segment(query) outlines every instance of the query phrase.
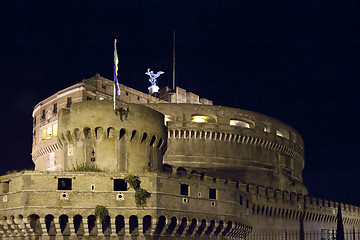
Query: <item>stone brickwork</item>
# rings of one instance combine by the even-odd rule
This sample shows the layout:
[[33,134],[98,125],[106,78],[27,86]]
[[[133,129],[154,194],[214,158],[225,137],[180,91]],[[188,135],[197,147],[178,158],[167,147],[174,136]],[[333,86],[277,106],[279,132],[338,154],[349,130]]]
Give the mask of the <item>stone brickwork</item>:
[[[336,215],[340,205],[346,231],[360,231],[360,208],[356,206],[310,197],[303,183],[302,172],[304,165],[304,143],[299,133],[291,127],[275,119],[255,112],[220,106],[213,106],[211,101],[177,87],[175,91],[165,88],[155,97],[121,85],[122,95],[116,99],[117,109],[113,108],[112,96],[113,86],[111,81],[97,75],[80,83],[60,91],[37,105],[34,110],[33,141],[32,157],[36,171],[25,171],[0,177],[0,239],[59,239],[64,240],[87,239],[272,239],[299,239],[300,225],[304,225],[304,231],[327,232],[336,230]],[[136,175],[141,181],[141,188],[152,194],[143,206],[136,204],[135,198],[139,192],[129,187],[124,180],[128,175]],[[106,207],[108,214],[102,221],[94,215],[97,204]],[[102,172],[92,172],[96,166]],[[86,169],[77,172],[82,165]]]

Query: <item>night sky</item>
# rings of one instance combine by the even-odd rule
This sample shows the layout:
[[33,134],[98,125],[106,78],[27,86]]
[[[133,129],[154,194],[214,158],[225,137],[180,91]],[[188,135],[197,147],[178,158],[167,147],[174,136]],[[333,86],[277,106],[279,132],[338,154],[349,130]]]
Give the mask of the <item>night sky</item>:
[[172,29],[176,28],[176,77],[177,85],[211,100],[217,105],[229,106],[263,113],[287,123],[299,131],[305,142],[305,167],[302,176],[311,196],[360,205],[360,147],[359,143],[360,125],[359,103],[360,97],[360,2],[341,0],[308,1],[292,0],[274,1],[270,0],[202,1],[142,1],[136,0],[120,1],[45,1],[3,0],[0,6],[0,45],[1,111],[1,173],[14,169],[30,169],[34,166],[31,160],[32,124],[31,114],[35,104],[60,90],[77,83],[98,73],[112,80],[113,60],[113,40],[118,38],[119,80],[123,84],[147,93],[148,77],[144,74],[147,68],[166,72],[159,79],[159,86],[171,85],[172,49]]

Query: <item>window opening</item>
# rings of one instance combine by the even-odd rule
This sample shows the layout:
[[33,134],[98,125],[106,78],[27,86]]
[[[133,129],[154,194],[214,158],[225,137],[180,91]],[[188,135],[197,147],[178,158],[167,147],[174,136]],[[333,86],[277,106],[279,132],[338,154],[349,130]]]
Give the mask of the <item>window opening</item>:
[[114,191],[127,191],[128,189],[127,184],[124,179],[114,179]]
[[46,111],[45,108],[42,112],[42,114],[41,119],[45,119],[46,113]]
[[104,84],[102,84],[102,89],[105,89],[106,91],[106,85]]
[[91,101],[93,99],[91,97],[87,96],[87,101]]
[[100,96],[99,99],[100,100],[105,100],[105,97]]
[[264,126],[264,130],[263,128],[264,132],[270,132],[270,127],[268,126]]
[[57,104],[56,102],[53,106],[53,113],[57,113]]
[[2,187],[2,192],[0,193],[8,193],[9,191],[9,182],[11,181],[5,181],[1,183]]
[[58,181],[58,190],[72,190],[72,179],[70,178],[59,178]]
[[184,196],[189,196],[189,185],[185,184],[181,184],[180,194]]
[[175,119],[175,117],[171,115],[165,115],[164,120],[164,124],[166,125],[168,121],[174,121]]
[[236,126],[244,128],[251,128],[251,127],[250,123],[242,120],[230,120],[230,125],[232,126]]
[[217,189],[211,188],[209,188],[209,199],[216,199],[217,197]]
[[70,97],[68,97],[67,100],[67,105],[66,105],[68,109],[71,105],[72,103],[72,98]]
[[202,123],[214,123],[216,122],[214,118],[208,116],[202,115],[193,115],[191,121],[191,122]]

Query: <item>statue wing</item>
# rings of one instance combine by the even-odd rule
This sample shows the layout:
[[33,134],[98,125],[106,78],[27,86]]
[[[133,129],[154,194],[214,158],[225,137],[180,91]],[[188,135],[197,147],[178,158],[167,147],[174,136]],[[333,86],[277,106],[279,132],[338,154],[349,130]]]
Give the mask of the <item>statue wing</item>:
[[158,78],[160,75],[164,73],[165,72],[159,71],[157,73],[153,75],[154,78]]

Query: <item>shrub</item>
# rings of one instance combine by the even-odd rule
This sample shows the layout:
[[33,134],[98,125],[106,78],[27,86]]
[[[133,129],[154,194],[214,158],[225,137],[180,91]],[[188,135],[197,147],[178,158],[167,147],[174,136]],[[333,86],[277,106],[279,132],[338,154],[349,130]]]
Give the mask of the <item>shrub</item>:
[[140,184],[141,182],[139,178],[140,177],[138,177],[134,175],[129,175],[124,178],[124,179],[128,184],[129,182],[130,187],[131,187],[135,190],[140,188]]
[[78,165],[74,166],[70,171],[77,172],[101,172],[104,171],[97,166],[96,165],[92,166],[87,165],[85,162],[83,162]]
[[95,212],[94,210],[96,218],[99,218],[101,222],[104,222],[106,217],[109,213],[109,212],[107,208],[103,206],[97,205],[95,208]]
[[124,178],[124,179],[135,191],[135,202],[138,208],[139,207],[143,207],[146,205],[147,199],[151,197],[151,193],[150,193],[144,189],[143,189],[140,187],[141,181],[138,176],[133,175],[129,175]]
[[142,207],[146,205],[147,199],[151,197],[151,193],[150,193],[144,189],[140,188],[135,190],[135,202],[137,206],[138,207]]

